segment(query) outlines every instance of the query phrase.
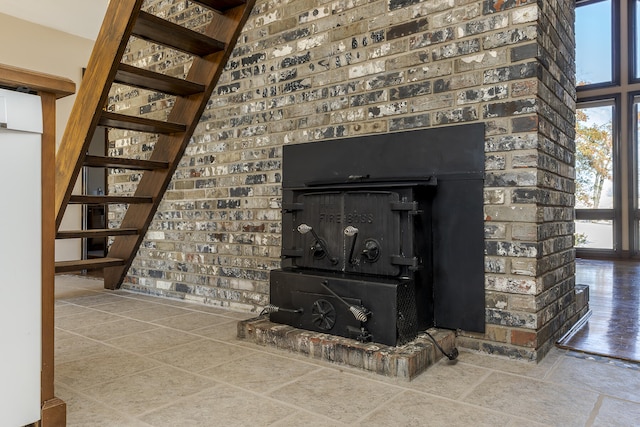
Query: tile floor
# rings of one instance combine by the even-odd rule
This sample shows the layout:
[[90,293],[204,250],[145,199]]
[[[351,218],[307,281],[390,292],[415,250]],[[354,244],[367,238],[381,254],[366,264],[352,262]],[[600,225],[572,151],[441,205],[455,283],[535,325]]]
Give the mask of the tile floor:
[[456,364],[442,361],[411,382],[381,377],[236,340],[236,322],[248,315],[214,308],[119,291],[104,291],[100,280],[68,276],[56,276],[56,394],[68,403],[68,426],[343,426],[531,426],[546,425],[569,426],[640,426],[640,366],[604,359],[593,360],[577,354],[555,349],[539,364],[520,362],[462,351]]

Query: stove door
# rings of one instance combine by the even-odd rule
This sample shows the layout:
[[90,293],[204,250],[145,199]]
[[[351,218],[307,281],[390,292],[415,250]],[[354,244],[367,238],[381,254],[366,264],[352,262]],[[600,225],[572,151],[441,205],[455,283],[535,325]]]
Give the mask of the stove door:
[[412,224],[406,218],[402,221],[401,214],[407,217],[406,212],[397,209],[401,198],[399,192],[387,191],[338,191],[334,192],[310,192],[297,195],[295,202],[299,208],[292,214],[293,250],[299,249],[294,260],[295,266],[341,272],[390,276],[400,275],[402,263],[397,261],[406,257],[413,257]]
[[315,268],[336,271],[342,271],[344,264],[343,235],[343,198],[341,192],[302,193],[296,201],[304,207],[295,213],[293,228],[296,230],[294,240],[295,247],[303,249],[302,256],[295,260],[296,266],[300,267]]
[[401,224],[399,211],[392,210],[392,206],[400,200],[397,192],[375,191],[355,191],[344,193],[343,236],[346,257],[344,272],[396,276],[401,272],[399,266],[392,263],[392,256],[401,254]]

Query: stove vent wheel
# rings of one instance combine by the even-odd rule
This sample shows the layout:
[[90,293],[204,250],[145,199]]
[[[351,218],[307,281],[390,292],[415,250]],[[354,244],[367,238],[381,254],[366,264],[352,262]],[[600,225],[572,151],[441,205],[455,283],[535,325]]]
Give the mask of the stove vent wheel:
[[314,325],[320,329],[328,331],[332,329],[335,324],[336,320],[336,311],[334,306],[330,302],[325,299],[317,299],[313,304],[311,310],[311,318]]

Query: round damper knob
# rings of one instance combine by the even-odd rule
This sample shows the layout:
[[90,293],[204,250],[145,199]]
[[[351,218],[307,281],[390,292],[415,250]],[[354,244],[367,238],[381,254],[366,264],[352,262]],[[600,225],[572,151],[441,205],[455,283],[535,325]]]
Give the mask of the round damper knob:
[[378,242],[373,239],[369,239],[364,242],[364,249],[362,250],[362,254],[364,257],[366,262],[376,262],[380,255],[380,248]]

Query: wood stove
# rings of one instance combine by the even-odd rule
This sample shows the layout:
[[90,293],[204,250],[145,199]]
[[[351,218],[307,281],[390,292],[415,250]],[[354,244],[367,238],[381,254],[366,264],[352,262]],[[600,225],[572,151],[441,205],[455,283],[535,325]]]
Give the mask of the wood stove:
[[[484,131],[482,124],[286,146],[283,151],[282,251],[283,269],[271,271],[269,312],[271,321],[304,329],[389,345],[403,344],[414,339],[419,331],[434,326],[484,331],[484,301],[482,191]],[[456,287],[442,292],[442,287]]]

